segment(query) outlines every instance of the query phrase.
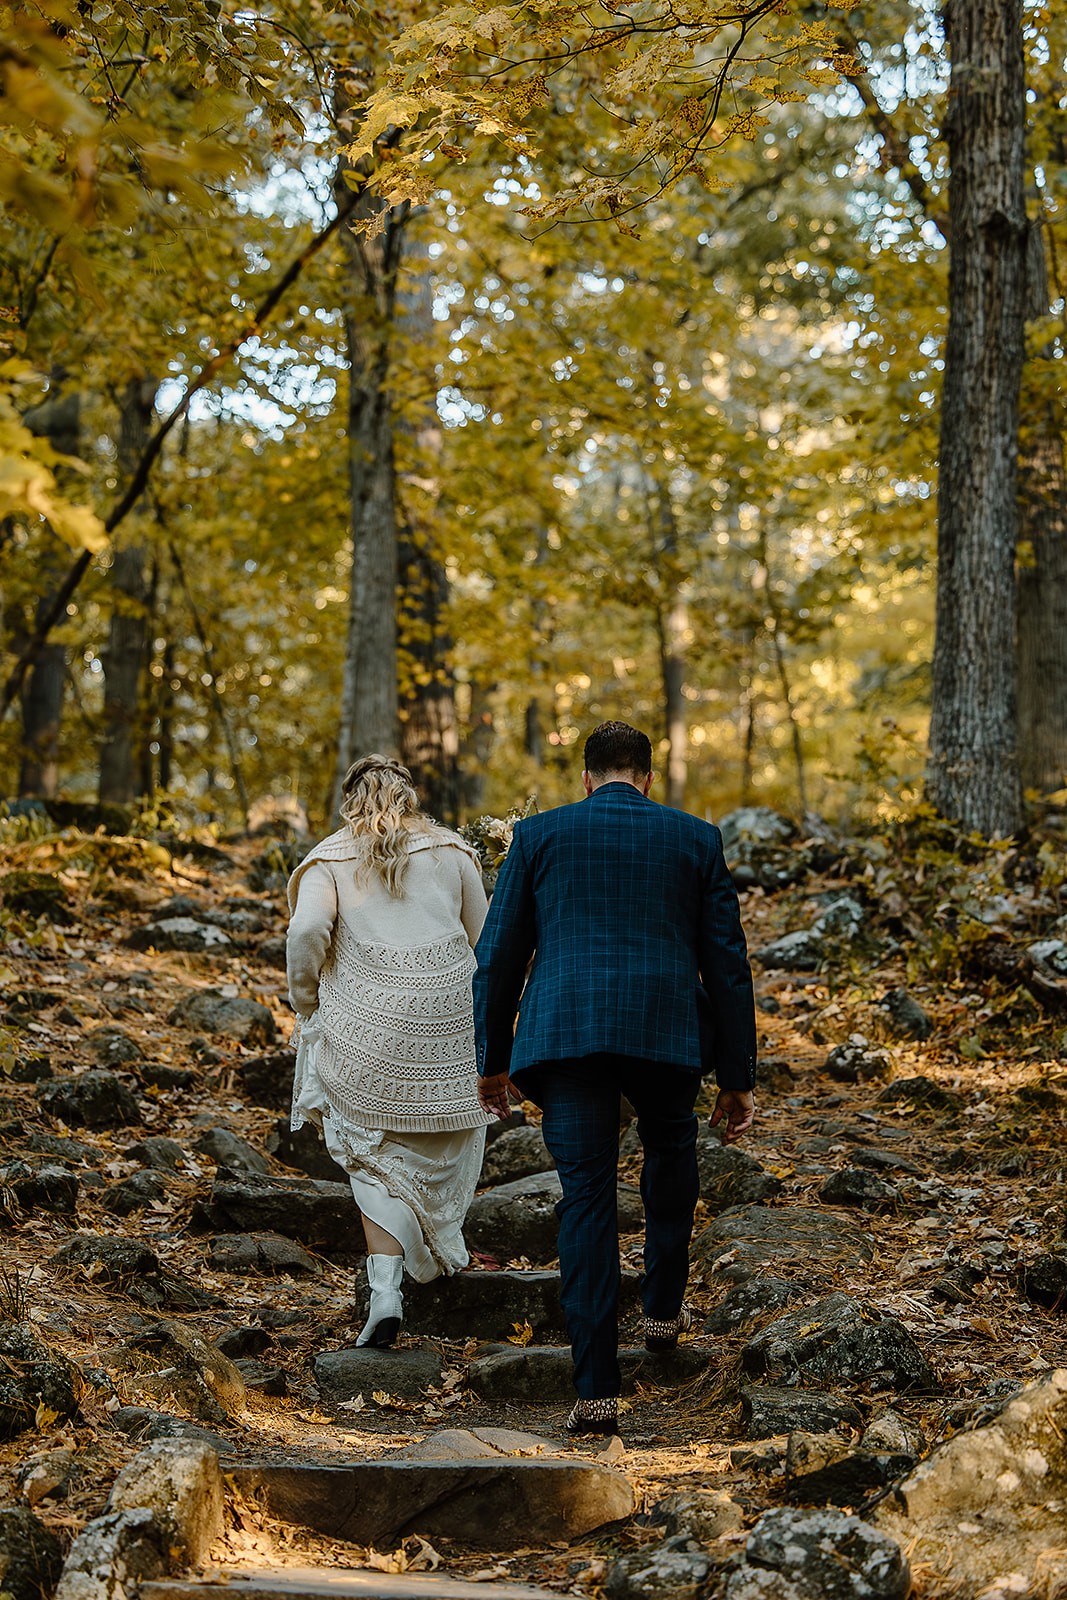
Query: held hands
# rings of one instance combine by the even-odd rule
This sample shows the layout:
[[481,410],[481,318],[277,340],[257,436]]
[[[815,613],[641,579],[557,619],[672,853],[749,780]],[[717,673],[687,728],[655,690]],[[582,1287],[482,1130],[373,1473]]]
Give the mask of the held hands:
[[719,1089],[715,1107],[708,1126],[713,1128],[726,1118],[721,1140],[725,1146],[738,1141],[754,1122],[755,1112],[754,1094],[750,1091]]
[[478,1099],[483,1110],[501,1121],[507,1121],[511,1114],[511,1107],[509,1097],[509,1074],[505,1072],[479,1078],[478,1085]]

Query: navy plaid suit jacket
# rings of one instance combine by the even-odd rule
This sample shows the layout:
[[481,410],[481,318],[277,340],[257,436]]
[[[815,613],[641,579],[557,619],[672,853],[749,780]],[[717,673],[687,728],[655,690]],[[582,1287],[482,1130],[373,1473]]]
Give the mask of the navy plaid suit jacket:
[[[538,1063],[609,1052],[715,1075],[720,1088],[751,1089],[755,1081],[756,1035],[752,982],[735,889],[726,867],[719,830],[693,816],[647,799],[630,783],[611,781],[583,801],[517,822],[476,951],[474,1002],[479,1074],[518,1073]],[[536,957],[524,993],[523,985],[530,957]]]

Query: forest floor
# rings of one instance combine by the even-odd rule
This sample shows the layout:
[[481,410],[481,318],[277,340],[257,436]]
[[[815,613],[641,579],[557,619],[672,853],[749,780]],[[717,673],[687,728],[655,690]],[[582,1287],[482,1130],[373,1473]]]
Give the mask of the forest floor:
[[[66,1542],[102,1511],[116,1474],[141,1446],[111,1424],[123,1387],[101,1379],[102,1354],[147,1321],[143,1308],[99,1283],[91,1268],[60,1269],[50,1259],[74,1230],[138,1238],[171,1267],[225,1302],[218,1308],[175,1314],[211,1337],[258,1320],[265,1307],[295,1313],[268,1359],[286,1372],[288,1393],[274,1398],[250,1390],[244,1415],[223,1429],[238,1460],[342,1462],[376,1457],[442,1429],[491,1425],[534,1432],[563,1454],[607,1460],[629,1475],[641,1511],[678,1489],[725,1489],[751,1521],[784,1498],[784,1477],[743,1440],[734,1370],[745,1333],[731,1340],[696,1334],[694,1342],[715,1352],[714,1368],[686,1389],[640,1390],[622,1420],[622,1442],[565,1440],[566,1406],[485,1404],[464,1388],[412,1402],[381,1394],[357,1410],[332,1405],[314,1382],[313,1356],[353,1346],[360,1324],[352,1299],[359,1244],[355,1210],[351,1260],[317,1259],[314,1277],[239,1275],[211,1270],[207,1235],[188,1229],[193,1201],[208,1198],[215,1165],[193,1145],[206,1126],[224,1126],[263,1151],[280,1113],[254,1104],[242,1091],[240,1061],[263,1050],[215,1037],[208,1065],[192,1054],[192,1030],[166,1019],[189,990],[221,987],[269,1006],[283,1043],[292,1027],[282,971],[259,954],[264,939],[223,955],[137,952],[123,942],[160,904],[186,894],[208,909],[235,895],[255,904],[273,939],[285,932],[284,894],[251,889],[247,875],[264,842],[233,842],[211,866],[128,842],[70,832],[0,847],[0,868],[58,872],[75,920],[67,926],[4,912],[0,980],[8,1011],[1,1023],[0,1136],[8,1160],[35,1134],[77,1138],[98,1156],[69,1164],[80,1178],[76,1219],[39,1211],[0,1219],[5,1271],[18,1274],[36,1330],[91,1377],[77,1419],[0,1442],[0,1504],[19,1500],[18,1475],[30,1456],[60,1447],[75,1450],[80,1472],[65,1497],[44,1497],[33,1509]],[[882,1214],[847,1213],[865,1229],[874,1259],[861,1268],[823,1274],[833,1287],[901,1320],[938,1371],[936,1393],[846,1393],[867,1418],[889,1403],[933,1444],[958,1427],[999,1383],[1024,1383],[1067,1363],[1067,1317],[1024,1299],[1018,1287],[1019,1266],[1062,1236],[1064,1220],[1063,1034],[1032,1001],[991,981],[911,982],[934,1027],[925,1041],[894,1039],[880,998],[908,982],[905,949],[820,974],[758,973],[760,1055],[775,1062],[758,1094],[758,1121],[743,1147],[784,1183],[773,1207],[814,1206],[827,1174],[849,1164],[866,1128],[923,1174],[900,1205]],[[440,1562],[441,1573],[529,1582],[559,1591],[595,1595],[610,1557],[663,1534],[633,1520],[572,1545],[490,1552],[441,1539],[438,1551],[362,1549],[275,1522],[251,1505],[232,1508],[218,1568],[370,1565],[390,1572]],[[136,1093],[143,1121],[132,1127],[68,1128],[41,1109],[33,1082],[18,1082],[18,1062],[45,1055],[57,1076],[99,1066],[88,1036],[104,1025],[120,1026],[151,1062],[196,1069],[195,1087],[172,1091],[146,1084],[135,1062],[115,1068]],[[142,1168],[126,1151],[149,1134],[173,1138],[190,1154],[167,1194],[125,1219],[105,1208],[109,1188]],[[741,900],[751,948],[803,923],[815,896],[850,887],[844,879],[814,876],[779,893],[751,890]],[[887,1073],[867,1083],[839,1083],[822,1071],[830,1048],[858,1031],[887,1058]],[[879,1102],[885,1082],[921,1075],[959,1096],[959,1114],[932,1114],[912,1102]],[[946,1265],[973,1262],[983,1270],[969,1303],[949,1304],[932,1290]],[[704,1312],[721,1302],[727,1284],[694,1276],[688,1298]],[[449,1372],[461,1373],[474,1342],[442,1346]],[[639,1263],[640,1238],[622,1240],[624,1258]],[[631,1159],[621,1176],[635,1181],[640,1161]]]

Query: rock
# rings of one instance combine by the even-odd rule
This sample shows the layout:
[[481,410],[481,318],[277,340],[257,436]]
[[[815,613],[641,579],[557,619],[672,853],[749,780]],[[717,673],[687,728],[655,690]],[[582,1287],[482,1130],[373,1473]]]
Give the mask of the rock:
[[[823,1209],[795,1206],[775,1211],[756,1204],[735,1208],[716,1218],[693,1240],[692,1259],[702,1270],[737,1280],[754,1275],[759,1269],[777,1264],[810,1267],[813,1262],[832,1262],[839,1268],[854,1268],[873,1257],[866,1235],[847,1220]],[[730,1259],[717,1266],[723,1256]]]
[[846,1042],[836,1046],[830,1051],[822,1068],[823,1072],[837,1081],[848,1083],[865,1082],[888,1075],[890,1068],[889,1059],[884,1053],[872,1050],[865,1036],[853,1033]]
[[42,1211],[62,1216],[73,1216],[76,1212],[79,1181],[76,1175],[57,1165],[45,1163],[35,1167],[21,1161],[17,1161],[0,1168],[0,1185],[12,1191],[19,1207],[26,1212]]
[[479,1187],[502,1185],[550,1171],[555,1170],[555,1162],[548,1150],[538,1126],[522,1126],[505,1133],[487,1147],[479,1180]]
[[172,1269],[163,1266],[159,1259],[141,1240],[108,1235],[78,1234],[67,1241],[51,1258],[52,1264],[74,1268],[98,1268],[93,1277],[98,1286],[110,1286],[118,1289],[146,1308],[190,1309],[211,1307],[221,1303],[218,1297],[197,1287]]
[[68,1124],[82,1124],[94,1129],[141,1123],[142,1118],[140,1108],[132,1093],[114,1074],[103,1071],[89,1071],[79,1075],[56,1078],[37,1091],[42,1110]]
[[269,1517],[309,1527],[331,1538],[390,1550],[406,1534],[450,1538],[493,1550],[539,1547],[556,1540],[571,1541],[633,1513],[634,1492],[626,1476],[598,1462],[546,1458],[464,1462],[380,1460],[330,1467],[291,1464],[232,1468],[235,1489],[247,1499],[261,1496]]
[[199,917],[203,909],[201,903],[187,895],[176,895],[154,907],[153,920],[158,922],[165,919]]
[[863,905],[852,895],[844,894],[829,901],[810,930],[813,937],[819,941],[828,938],[853,939],[864,923],[866,915]]
[[862,1427],[862,1417],[857,1408],[849,1402],[827,1392],[765,1385],[748,1385],[741,1389],[742,1421],[746,1427],[746,1438],[753,1440],[769,1439],[798,1430],[814,1433],[829,1433],[842,1427],[857,1431]]
[[797,836],[796,826],[790,819],[765,807],[743,807],[724,816],[718,824],[722,833],[724,852],[735,882],[740,889],[754,885],[775,889],[804,877],[809,869],[811,860],[809,852],[791,847]]
[[[446,1340],[502,1340],[528,1324],[535,1339],[566,1336],[566,1327],[559,1301],[559,1274],[552,1272],[464,1272],[423,1284],[404,1282],[404,1332]],[[625,1316],[639,1305],[639,1275],[634,1271],[623,1271],[620,1293],[620,1315]]]
[[907,1101],[917,1109],[957,1114],[963,1106],[960,1096],[944,1089],[930,1078],[921,1075],[893,1081],[877,1095],[877,1103],[898,1105]]
[[811,1504],[859,1505],[872,1493],[901,1477],[916,1465],[916,1457],[910,1453],[882,1453],[864,1449],[854,1450],[832,1435],[798,1432],[789,1435],[786,1459],[786,1491],[789,1499]]
[[933,1032],[934,1024],[920,1003],[904,988],[887,991],[879,1004],[888,1011],[894,1032],[899,1036],[920,1040],[928,1038]]
[[36,1083],[54,1078],[54,1071],[49,1057],[40,1055],[30,1057],[18,1056],[10,1075],[11,1081],[17,1083]]
[[319,1130],[313,1124],[305,1124],[295,1132],[290,1129],[290,1118],[286,1116],[278,1120],[266,1140],[266,1150],[271,1157],[286,1166],[295,1168],[308,1176],[334,1182],[348,1182],[347,1173],[329,1154]]
[[[65,1498],[79,1475],[74,1451],[68,1447],[34,1453],[19,1464],[17,1484],[22,1496],[31,1507],[48,1498]],[[4,1577],[0,1571],[0,1583]]]
[[185,1418],[137,1406],[122,1406],[110,1416],[112,1426],[138,1441],[150,1442],[159,1439],[185,1439],[206,1444],[220,1454],[234,1455],[234,1446],[220,1434],[198,1426]]
[[190,1158],[177,1142],[167,1137],[153,1136],[128,1147],[126,1153],[127,1159],[138,1161],[151,1169],[175,1171]]
[[295,1050],[282,1049],[239,1062],[239,1070],[246,1095],[256,1105],[288,1111],[291,1105],[295,1064]]
[[255,952],[255,959],[262,964],[278,969],[284,972],[287,966],[287,939],[283,936],[275,936],[261,941]]
[[857,1207],[866,1211],[875,1212],[895,1210],[899,1202],[899,1192],[895,1187],[862,1168],[848,1167],[835,1172],[818,1189],[818,1198],[824,1204]]
[[289,1376],[279,1365],[264,1363],[252,1358],[238,1358],[235,1363],[242,1376],[247,1390],[273,1397],[285,1397],[290,1393]]
[[268,924],[256,913],[247,909],[239,910],[209,910],[201,913],[201,921],[226,932],[238,938],[248,938],[266,931]]
[[243,1043],[271,1043],[278,1032],[271,1010],[258,1002],[242,997],[227,997],[218,989],[205,989],[191,992],[183,997],[168,1015],[168,1022],[237,1040]]
[[198,1075],[193,1068],[176,1068],[163,1063],[144,1061],[138,1064],[137,1071],[143,1083],[164,1090],[181,1090],[193,1088],[197,1084]]
[[122,942],[128,947],[136,950],[179,951],[193,953],[222,953],[232,950],[232,942],[227,933],[205,921],[189,916],[174,916],[151,922],[132,931]]
[[245,1140],[227,1128],[219,1126],[210,1128],[195,1141],[196,1152],[206,1155],[215,1163],[236,1172],[269,1173],[270,1167],[265,1157]]
[[77,920],[71,908],[69,893],[55,875],[42,872],[17,870],[5,873],[0,879],[0,901],[8,912],[36,917],[46,917],[54,924],[69,926]]
[[527,1120],[524,1112],[519,1108],[514,1108],[506,1119],[493,1121],[486,1129],[486,1146],[490,1145],[505,1134],[517,1128],[527,1126]]
[[752,952],[753,957],[766,969],[782,969],[788,971],[815,971],[827,955],[821,942],[809,931],[799,930],[783,936],[767,945]]
[[278,1233],[316,1246],[327,1252],[348,1253],[364,1249],[358,1211],[349,1185],[320,1180],[268,1177],[250,1173],[240,1182],[216,1175],[211,1197],[210,1220],[214,1228],[242,1233]]
[[542,1437],[520,1431],[490,1427],[467,1429],[443,1429],[414,1444],[397,1449],[389,1459],[394,1460],[467,1460],[522,1456],[558,1455],[558,1447]]
[[141,1061],[143,1054],[141,1046],[123,1029],[113,1026],[104,1026],[93,1030],[85,1036],[85,1041],[97,1062],[106,1067],[113,1067]]
[[671,1494],[653,1505],[648,1521],[653,1525],[664,1525],[667,1536],[684,1536],[705,1544],[712,1542],[723,1534],[735,1531],[743,1525],[742,1509],[723,1491],[688,1491]]
[[154,1442],[123,1469],[114,1483],[108,1502],[108,1511],[121,1512],[143,1507],[150,1509],[168,1540],[167,1549],[175,1566],[196,1566],[206,1559],[212,1543],[223,1531],[223,1485],[216,1452],[206,1444],[185,1440]]
[[786,1313],[750,1339],[741,1352],[742,1367],[747,1373],[775,1382],[829,1382],[855,1384],[868,1383],[897,1389],[932,1388],[936,1380],[932,1366],[901,1322],[862,1305],[839,1291],[803,1308]]
[[34,1515],[27,1505],[0,1506],[0,1592],[14,1600],[50,1600],[63,1564],[62,1547],[58,1538]]
[[37,1426],[37,1407],[42,1406],[59,1418],[68,1419],[76,1416],[84,1384],[81,1373],[62,1353],[48,1345],[28,1323],[4,1320],[0,1325],[0,1438],[11,1438]]
[[912,1582],[909,1566],[898,1545],[878,1529],[840,1511],[781,1509],[768,1510],[755,1525],[746,1546],[744,1563],[727,1578],[724,1600],[905,1600]]
[[[574,1402],[573,1362],[569,1346],[512,1346],[474,1359],[467,1370],[468,1384],[480,1398],[487,1401],[561,1404]],[[680,1345],[674,1352],[656,1355],[641,1349],[619,1349],[623,1394],[633,1394],[638,1384],[672,1387],[690,1383],[709,1368],[713,1354],[694,1345]]]
[[756,1204],[776,1196],[783,1188],[782,1181],[766,1171],[756,1159],[734,1146],[725,1147],[713,1134],[697,1138],[696,1147],[701,1197],[714,1213],[732,1206]]
[[951,1574],[960,1592],[1004,1595],[1059,1594],[1067,1580],[1067,1550],[1064,1538],[1064,1501],[1067,1496],[1067,1368],[1009,1398],[998,1415],[977,1428],[953,1436],[897,1486],[891,1497],[874,1511],[871,1521],[906,1547],[917,1566]]
[[930,1294],[953,1305],[970,1305],[974,1303],[976,1289],[988,1276],[986,1269],[966,1263],[960,1263],[950,1268],[930,1285]]
[[102,1203],[106,1210],[116,1215],[127,1217],[139,1211],[151,1209],[154,1204],[164,1199],[168,1191],[168,1183],[160,1171],[143,1170],[105,1189],[101,1197]]
[[919,1458],[927,1448],[925,1436],[919,1427],[889,1407],[873,1419],[862,1434],[861,1445],[865,1450],[893,1454],[908,1454]]
[[108,1513],[89,1522],[72,1544],[55,1592],[55,1600],[122,1600],[134,1593],[141,1582],[161,1577],[168,1569],[166,1534],[149,1508],[139,1507],[129,1511]]
[[1032,943],[1027,947],[1028,953],[1034,961],[1044,963],[1060,975],[1067,976],[1067,943],[1058,938],[1051,938]]
[[327,1352],[315,1356],[312,1363],[316,1380],[322,1390],[335,1400],[351,1399],[361,1394],[369,1401],[374,1392],[384,1392],[402,1399],[422,1399],[429,1388],[439,1386],[443,1380],[444,1366],[440,1352],[432,1346],[379,1350],[368,1347]]
[[753,1322],[784,1309],[806,1293],[804,1284],[769,1276],[750,1278],[734,1286],[719,1305],[706,1318],[702,1332],[726,1337],[736,1333]]
[[174,1400],[192,1415],[213,1424],[224,1423],[244,1408],[245,1386],[238,1368],[193,1326],[166,1318],[137,1330],[124,1344],[110,1351],[102,1359],[107,1370],[125,1375],[127,1386],[147,1397]]
[[[554,1207],[563,1194],[558,1177],[553,1171],[499,1186],[474,1198],[463,1226],[468,1246],[489,1254],[502,1264],[523,1257],[535,1265],[549,1261],[556,1257],[559,1224]],[[637,1232],[644,1226],[643,1207],[638,1192],[626,1185],[618,1185],[619,1233]]]
[[314,1259],[294,1240],[272,1233],[260,1233],[253,1235],[220,1235],[213,1240],[208,1260],[213,1269],[236,1273],[258,1272],[273,1275],[280,1273],[290,1275],[318,1273],[319,1269]]
[[74,1139],[45,1134],[31,1134],[25,1141],[24,1147],[28,1152],[58,1156],[63,1160],[91,1166],[104,1159],[104,1151]]
[[896,1152],[867,1147],[854,1150],[853,1159],[857,1164],[877,1170],[884,1170],[900,1172],[920,1177],[925,1176],[923,1168]]
[[1067,1311],[1067,1258],[1058,1254],[1046,1253],[1037,1257],[1023,1268],[1021,1276],[1021,1285],[1023,1292],[1029,1299],[1058,1312]]
[[716,1572],[716,1564],[707,1553],[653,1546],[644,1550],[624,1555],[613,1561],[608,1568],[604,1583],[604,1593],[612,1600],[705,1600]]
[[215,1342],[218,1349],[235,1362],[239,1359],[260,1356],[273,1342],[270,1332],[261,1326],[245,1325],[230,1330],[218,1337]]

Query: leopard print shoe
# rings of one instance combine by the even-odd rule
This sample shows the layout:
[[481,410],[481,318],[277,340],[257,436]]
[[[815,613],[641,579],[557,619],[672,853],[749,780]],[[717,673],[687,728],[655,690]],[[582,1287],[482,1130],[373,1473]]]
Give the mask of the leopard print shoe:
[[695,1316],[691,1308],[684,1304],[676,1317],[671,1319],[658,1319],[646,1318],[644,1324],[644,1343],[647,1350],[654,1353],[667,1353],[676,1349],[681,1334],[690,1331],[695,1321]]
[[574,1437],[586,1434],[613,1435],[618,1432],[618,1397],[590,1400],[578,1400],[565,1425],[566,1434]]

